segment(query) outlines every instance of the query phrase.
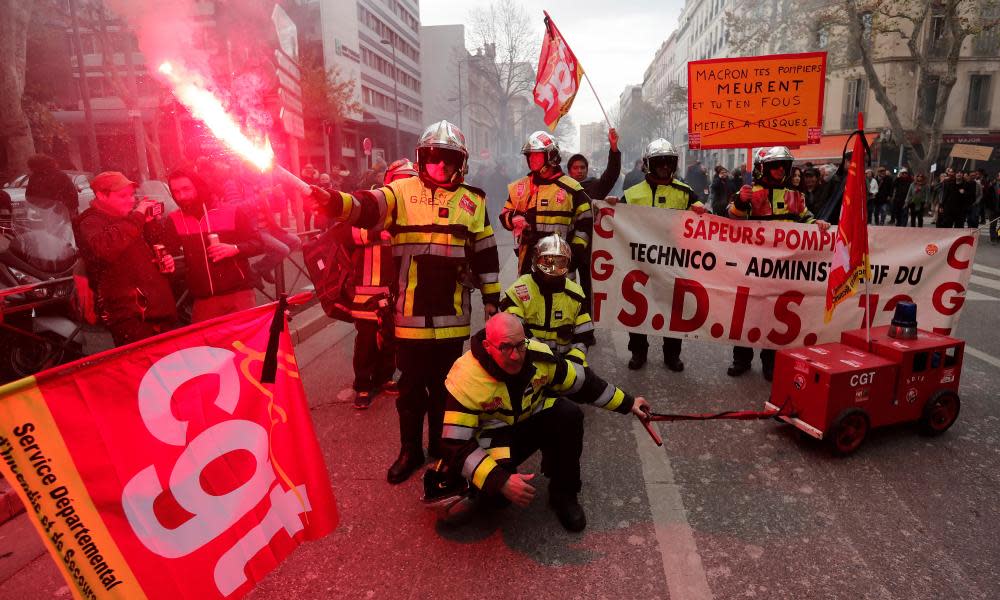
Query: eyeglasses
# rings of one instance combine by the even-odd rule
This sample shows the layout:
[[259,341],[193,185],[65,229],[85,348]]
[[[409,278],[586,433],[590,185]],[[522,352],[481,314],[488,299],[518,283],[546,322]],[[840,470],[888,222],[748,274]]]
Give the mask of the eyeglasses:
[[497,347],[502,354],[510,356],[515,353],[520,354],[526,351],[528,343],[527,339],[523,339],[520,342],[512,343],[501,342]]

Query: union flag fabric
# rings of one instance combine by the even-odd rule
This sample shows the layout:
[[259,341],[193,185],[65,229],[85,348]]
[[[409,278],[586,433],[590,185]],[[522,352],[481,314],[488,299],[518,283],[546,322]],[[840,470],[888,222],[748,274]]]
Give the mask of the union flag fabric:
[[580,81],[584,74],[582,67],[547,13],[545,13],[545,31],[538,65],[536,82],[533,93],[536,104],[540,106],[544,112],[544,120],[550,131],[554,131],[561,117],[568,112],[579,89]]
[[[123,598],[204,599],[241,597],[303,541],[320,538],[336,528],[338,517],[329,477],[315,435],[282,309],[269,305],[221,317],[71,363],[0,387],[0,471],[18,492],[37,530],[76,598]],[[262,370],[274,372],[274,383],[261,383]]]
[[835,240],[831,270],[828,280],[824,321],[829,324],[836,306],[852,295],[861,281],[870,277],[870,265],[867,226],[867,195],[864,170],[865,155],[863,125],[863,117],[859,112],[858,121],[859,130],[854,137],[851,157],[844,191],[840,217]]

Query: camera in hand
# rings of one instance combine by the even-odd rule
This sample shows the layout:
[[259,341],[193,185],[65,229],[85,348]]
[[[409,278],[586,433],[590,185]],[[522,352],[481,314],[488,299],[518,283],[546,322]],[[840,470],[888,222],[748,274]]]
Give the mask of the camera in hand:
[[149,217],[158,217],[162,215],[164,211],[165,206],[163,202],[156,202],[147,207],[146,214]]

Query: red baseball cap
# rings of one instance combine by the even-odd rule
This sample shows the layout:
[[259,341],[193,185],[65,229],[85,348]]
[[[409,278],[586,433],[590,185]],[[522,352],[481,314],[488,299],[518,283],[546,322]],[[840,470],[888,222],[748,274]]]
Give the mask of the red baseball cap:
[[96,192],[109,193],[118,191],[127,186],[138,187],[138,184],[132,181],[120,172],[114,171],[105,171],[95,176],[90,184],[91,189]]

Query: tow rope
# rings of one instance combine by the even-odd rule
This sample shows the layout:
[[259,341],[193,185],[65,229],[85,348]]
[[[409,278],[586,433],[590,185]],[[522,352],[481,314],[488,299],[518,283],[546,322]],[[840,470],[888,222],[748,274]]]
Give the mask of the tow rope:
[[753,411],[745,410],[738,411],[732,410],[713,413],[687,414],[670,414],[653,412],[648,410],[644,411],[646,417],[638,417],[643,425],[655,443],[659,446],[663,445],[662,438],[650,423],[657,421],[669,422],[678,421],[698,421],[724,419],[731,420],[761,420],[781,416],[788,413],[783,413],[785,404],[776,410]]

